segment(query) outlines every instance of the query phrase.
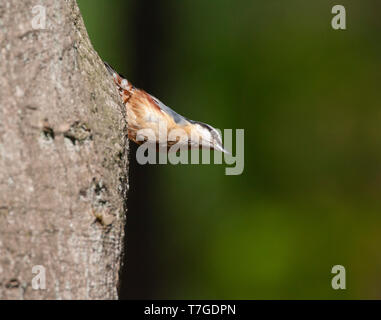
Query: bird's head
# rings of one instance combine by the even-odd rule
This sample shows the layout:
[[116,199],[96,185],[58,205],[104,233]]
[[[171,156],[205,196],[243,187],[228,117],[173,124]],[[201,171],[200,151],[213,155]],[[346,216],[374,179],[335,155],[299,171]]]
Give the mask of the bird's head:
[[203,148],[209,148],[229,154],[231,153],[225,149],[222,142],[222,138],[220,132],[211,126],[205,123],[197,121],[193,121],[191,120],[193,127],[196,131],[201,141],[198,143],[201,143]]

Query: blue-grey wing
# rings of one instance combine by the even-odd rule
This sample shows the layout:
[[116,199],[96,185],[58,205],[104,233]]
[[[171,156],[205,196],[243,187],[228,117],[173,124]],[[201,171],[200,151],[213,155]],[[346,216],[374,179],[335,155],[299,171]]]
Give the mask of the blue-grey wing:
[[154,96],[150,95],[151,97],[154,101],[159,107],[159,108],[172,117],[176,124],[180,125],[184,125],[189,123],[188,119],[182,116],[167,106]]

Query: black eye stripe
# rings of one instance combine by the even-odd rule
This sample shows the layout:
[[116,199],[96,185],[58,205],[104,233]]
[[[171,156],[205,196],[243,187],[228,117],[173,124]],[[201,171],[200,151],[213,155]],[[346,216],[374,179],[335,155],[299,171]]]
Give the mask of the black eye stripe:
[[210,134],[211,134],[213,139],[220,143],[222,143],[219,133],[216,130],[216,129],[205,123],[197,121],[191,120],[187,120],[193,124],[197,124],[209,130]]
[[212,132],[214,129],[209,125],[205,123],[197,121],[192,120],[188,120],[193,124],[197,124],[207,129]]

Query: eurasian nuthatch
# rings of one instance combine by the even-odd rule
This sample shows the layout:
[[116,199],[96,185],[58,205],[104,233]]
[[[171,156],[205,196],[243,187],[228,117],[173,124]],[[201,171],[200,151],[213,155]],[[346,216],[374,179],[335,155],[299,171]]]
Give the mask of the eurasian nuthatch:
[[[113,78],[123,102],[126,107],[128,127],[128,135],[129,139],[139,144],[145,141],[139,138],[139,131],[148,129],[152,130],[154,141],[148,141],[154,143],[158,146],[164,145],[168,148],[173,144],[178,143],[189,148],[209,148],[223,152],[230,153],[223,148],[221,135],[216,129],[209,125],[204,123],[188,119],[180,115],[157,99],[143,90],[136,88],[126,79],[119,74],[105,61],[105,66]],[[178,139],[169,139],[167,132],[181,132],[185,133],[185,139],[179,138],[180,134],[175,134]],[[163,134],[162,130],[166,130]]]

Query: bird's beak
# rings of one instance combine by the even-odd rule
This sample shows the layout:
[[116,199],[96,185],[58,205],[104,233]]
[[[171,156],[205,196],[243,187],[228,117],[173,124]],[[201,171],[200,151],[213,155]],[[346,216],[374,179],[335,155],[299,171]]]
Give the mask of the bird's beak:
[[215,150],[220,151],[226,154],[231,155],[231,154],[232,153],[227,150],[221,145],[216,145],[215,148]]

